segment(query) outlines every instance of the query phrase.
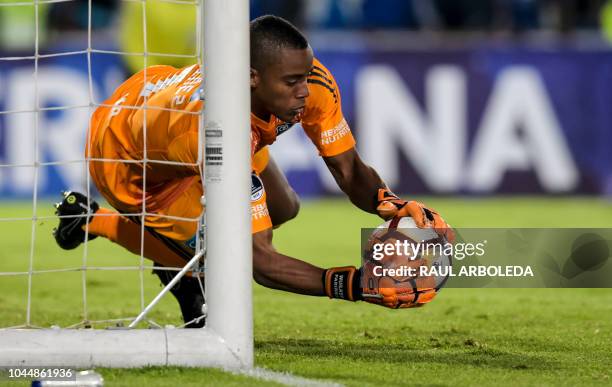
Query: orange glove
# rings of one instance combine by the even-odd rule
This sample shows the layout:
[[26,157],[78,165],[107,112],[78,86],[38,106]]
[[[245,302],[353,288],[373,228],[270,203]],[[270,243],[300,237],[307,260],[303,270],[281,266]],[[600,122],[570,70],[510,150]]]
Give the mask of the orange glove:
[[[436,296],[435,281],[433,277],[429,277],[385,276],[376,275],[374,269],[377,265],[371,262],[367,262],[360,270],[362,282],[366,287],[362,291],[362,298],[367,302],[376,304],[394,309],[420,307],[429,302]],[[418,269],[421,264],[420,260],[413,260],[410,265]]]
[[[417,278],[381,276],[376,276],[373,270],[376,265],[368,263],[358,270],[353,266],[330,268],[324,272],[323,283],[326,295],[330,298],[336,298],[354,301],[360,300],[394,309],[419,307],[431,301],[437,295],[433,278],[429,277],[423,278]],[[362,288],[362,284],[366,284],[366,288]],[[415,265],[421,264],[415,260]]]
[[416,201],[406,201],[400,198],[388,189],[378,189],[377,200],[377,212],[381,218],[388,220],[394,217],[411,217],[419,228],[434,228],[437,234],[446,238],[446,240],[452,243],[455,239],[455,235],[453,230],[435,210],[425,207],[425,205]]

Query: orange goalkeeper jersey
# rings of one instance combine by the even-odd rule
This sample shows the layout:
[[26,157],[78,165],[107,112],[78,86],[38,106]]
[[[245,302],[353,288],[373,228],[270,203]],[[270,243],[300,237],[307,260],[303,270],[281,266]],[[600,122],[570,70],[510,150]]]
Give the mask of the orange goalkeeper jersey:
[[[201,209],[199,202],[187,205],[188,209],[179,213],[167,213],[167,209],[195,184],[201,186],[200,169],[198,164],[199,138],[199,122],[203,101],[201,87],[202,79],[199,66],[194,65],[180,69],[166,66],[152,66],[134,75],[123,83],[92,115],[86,155],[93,159],[90,165],[90,173],[97,187],[112,206],[124,213],[136,213],[142,211],[143,196],[146,197],[146,212],[185,217],[197,217]],[[318,149],[321,156],[334,156],[352,148],[355,142],[341,111],[338,87],[328,70],[315,59],[315,67],[308,79],[309,93],[301,119],[301,123],[306,133]],[[251,114],[252,156],[267,145],[272,144],[278,136],[294,125],[283,122],[273,116],[266,122]],[[190,230],[186,230],[184,235],[166,235],[177,239],[187,239],[191,237]],[[146,179],[146,191],[143,195],[143,183]],[[143,159],[147,160],[145,169]]]

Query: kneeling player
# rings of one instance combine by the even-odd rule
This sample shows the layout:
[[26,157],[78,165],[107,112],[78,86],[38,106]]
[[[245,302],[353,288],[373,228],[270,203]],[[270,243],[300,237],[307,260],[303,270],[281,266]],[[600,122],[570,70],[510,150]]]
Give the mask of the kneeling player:
[[[303,35],[285,20],[270,15],[251,21],[251,129],[254,191],[259,194],[253,196],[253,274],[256,281],[267,287],[303,294],[347,299],[354,301],[362,299],[358,270],[353,266],[325,270],[277,252],[272,244],[272,228],[295,216],[298,207],[296,197],[280,171],[269,160],[266,147],[274,142],[277,136],[299,123],[317,148],[339,186],[357,207],[387,219],[394,216],[412,216],[419,227],[434,227],[441,235],[453,232],[437,213],[414,201],[406,202],[389,191],[376,172],[362,161],[355,148],[355,142],[342,113],[339,89],[331,73],[317,60]],[[57,209],[61,216],[96,212],[88,226],[90,235],[106,237],[140,255],[141,228],[137,222],[144,221],[144,256],[163,266],[182,266],[193,254],[192,241],[197,231],[195,223],[182,220],[197,218],[202,210],[200,198],[203,193],[198,160],[198,118],[202,107],[201,74],[198,65],[177,69],[167,66],[153,66],[131,77],[93,114],[87,148],[92,179],[103,196],[118,213],[98,208],[81,195],[69,194]],[[83,217],[75,219],[62,218],[55,236],[61,247],[74,247],[84,239],[83,229],[88,218]],[[187,277],[173,293],[179,299],[185,320],[198,314],[202,300],[194,297],[194,279]],[[412,306],[399,298],[390,302],[388,296],[384,305],[394,308]],[[147,213],[141,219],[127,216],[143,212]],[[368,301],[377,302],[377,297],[368,297]],[[148,162],[142,163],[145,154]]]

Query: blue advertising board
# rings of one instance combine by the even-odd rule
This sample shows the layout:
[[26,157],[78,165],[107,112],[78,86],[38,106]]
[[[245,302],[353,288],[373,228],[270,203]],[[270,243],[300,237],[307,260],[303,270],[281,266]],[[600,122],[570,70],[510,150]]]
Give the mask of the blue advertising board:
[[[0,61],[0,198],[31,198],[35,190],[39,196],[56,196],[64,189],[84,189],[86,182],[84,155],[84,145],[90,115],[96,103],[101,103],[125,77],[120,57],[115,55],[91,54],[89,61],[86,53],[41,57],[36,64],[33,58]],[[20,53],[9,53],[13,57],[19,57]],[[66,53],[66,49],[58,51]]]
[[[610,103],[612,96],[612,51],[556,50],[539,50],[511,47],[453,50],[320,52],[316,55],[333,73],[341,88],[344,112],[355,134],[362,157],[374,166],[395,190],[404,193],[447,193],[451,194],[532,193],[612,193],[612,111]],[[331,190],[333,185],[323,177],[320,189]],[[305,184],[308,190],[316,190],[309,181]],[[299,189],[299,179],[289,180]]]
[[[360,153],[397,193],[488,194],[536,193],[569,194],[612,194],[612,50],[537,49],[514,46],[499,48],[392,50],[359,49],[317,51],[316,55],[334,75],[341,89],[343,111],[355,135]],[[119,56],[98,54],[92,56],[90,89],[87,55],[80,54],[40,59],[36,76],[33,60],[0,61],[0,177],[0,197],[30,197],[35,187],[39,195],[56,195],[62,188],[83,189],[87,181],[83,159],[85,134],[92,106],[106,98],[125,76]],[[270,149],[299,195],[312,196],[339,192],[313,146],[299,128],[293,128],[282,135]],[[36,120],[33,112],[36,100],[43,110]],[[34,174],[35,162],[44,163]],[[58,105],[72,108],[55,110]]]

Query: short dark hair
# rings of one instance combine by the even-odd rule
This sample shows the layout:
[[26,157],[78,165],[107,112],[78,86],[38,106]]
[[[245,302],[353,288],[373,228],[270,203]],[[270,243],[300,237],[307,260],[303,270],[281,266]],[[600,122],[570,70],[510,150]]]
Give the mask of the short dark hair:
[[292,24],[288,21],[280,17],[271,15],[264,15],[251,21],[250,26],[250,55],[251,67],[261,71],[265,65],[269,64],[273,57],[281,48],[302,49],[308,48],[308,42],[304,35]]

